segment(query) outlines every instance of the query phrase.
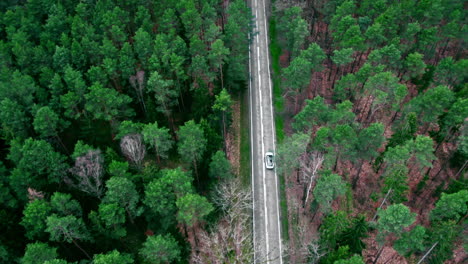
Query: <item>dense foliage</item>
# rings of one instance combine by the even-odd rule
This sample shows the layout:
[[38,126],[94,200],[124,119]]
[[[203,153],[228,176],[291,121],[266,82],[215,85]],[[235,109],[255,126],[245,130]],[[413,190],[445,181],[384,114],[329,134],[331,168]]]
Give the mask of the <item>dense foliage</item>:
[[190,251],[188,230],[202,227],[208,219],[216,221],[217,214],[212,200],[217,197],[205,197],[221,179],[232,178],[223,140],[231,123],[232,98],[245,90],[248,78],[248,48],[251,19],[250,10],[243,0],[225,2],[212,0],[154,1],[141,0],[121,1],[86,1],[13,0],[0,2],[0,204],[1,233],[0,238],[0,263],[70,263],[87,259],[93,263],[187,263]]
[[[285,138],[278,148],[278,168],[286,179],[287,212],[291,225],[289,230],[292,261],[298,263],[354,263],[354,254],[362,255],[365,263],[402,263],[406,257],[412,263],[429,251],[423,262],[441,263],[452,257],[453,249],[463,250],[459,231],[466,225],[466,176],[468,155],[466,138],[468,109],[466,80],[467,76],[465,2],[446,0],[429,1],[345,0],[325,0],[289,1],[275,0],[273,6],[273,15],[269,23],[273,27],[272,48],[273,65],[278,65],[276,89],[284,98],[277,97],[277,120],[285,119]],[[321,238],[313,240],[317,232]],[[459,255],[457,261],[464,262]]]

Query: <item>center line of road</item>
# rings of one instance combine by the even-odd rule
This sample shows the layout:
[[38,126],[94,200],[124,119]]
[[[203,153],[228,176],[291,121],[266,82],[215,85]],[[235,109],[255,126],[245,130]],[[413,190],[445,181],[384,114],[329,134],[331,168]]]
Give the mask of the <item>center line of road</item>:
[[[264,19],[265,33],[266,53],[267,63],[268,83],[269,89],[268,89],[270,97],[271,109],[270,114],[271,112],[271,121],[273,137],[273,149],[276,154],[276,138],[274,124],[273,108],[272,91],[271,82],[269,57],[268,34],[268,30],[266,22],[266,16]],[[276,171],[276,168],[274,169],[275,185],[276,204],[277,210],[277,216],[278,232],[279,240],[278,238],[279,252],[279,256],[280,264],[282,264],[282,244],[281,237],[280,214],[279,206],[278,183],[278,179]],[[266,10],[265,4],[265,0],[263,0],[264,17],[267,15]]]

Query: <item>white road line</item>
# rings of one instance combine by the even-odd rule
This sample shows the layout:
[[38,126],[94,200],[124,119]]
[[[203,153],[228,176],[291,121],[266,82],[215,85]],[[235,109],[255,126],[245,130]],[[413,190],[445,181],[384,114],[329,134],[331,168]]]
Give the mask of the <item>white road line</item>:
[[[266,201],[266,189],[265,168],[262,164],[262,178],[263,182],[264,198],[263,202],[264,202],[265,221],[265,225],[266,247],[266,251],[268,255],[269,249],[269,244],[268,223],[268,209]],[[262,102],[262,90],[263,89],[259,88],[259,95],[260,117],[261,139],[262,150],[261,155],[262,161],[265,152],[264,141],[263,113]],[[260,55],[259,57],[260,51],[259,46],[257,46],[257,60],[258,66],[257,68],[258,76],[262,76],[260,74]],[[258,78],[258,87],[261,87],[262,83],[262,82],[261,78]]]
[[[253,250],[254,257],[254,261],[256,258],[256,251],[255,247],[256,243],[255,222],[255,196],[254,175],[254,161],[253,156],[254,158],[253,151],[253,117],[252,104],[253,106],[252,97],[252,90],[251,92],[252,87],[251,60],[251,48],[252,44],[250,44],[249,47],[249,93],[250,103],[249,107],[250,115],[250,134],[251,148],[250,146],[251,152],[251,174],[252,196],[252,219],[253,237],[254,251]],[[252,38],[252,35],[248,36]]]
[[[264,16],[265,35],[267,64],[268,81],[270,97],[271,109],[271,119],[273,138],[273,148],[276,154],[276,132],[274,126],[273,105],[272,92],[273,94],[271,83],[270,66],[269,57],[268,34],[268,30],[266,22],[266,16],[267,16],[265,4],[265,0],[263,0]],[[274,170],[275,182],[275,190],[276,200],[277,214],[278,232],[279,240],[278,238],[279,250],[279,254],[280,264],[282,264],[282,247],[281,234],[280,215],[279,206],[278,183],[278,179],[276,171],[276,167]]]

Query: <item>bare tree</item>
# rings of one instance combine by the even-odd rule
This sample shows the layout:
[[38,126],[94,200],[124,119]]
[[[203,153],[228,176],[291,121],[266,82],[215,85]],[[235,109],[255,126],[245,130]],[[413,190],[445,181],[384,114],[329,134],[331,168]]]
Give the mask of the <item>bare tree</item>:
[[139,101],[142,106],[143,110],[146,116],[147,109],[146,111],[146,106],[144,100],[143,92],[145,87],[145,80],[144,82],[145,72],[141,70],[134,74],[136,75],[130,76],[129,80],[131,85],[135,90],[137,94],[138,98]]
[[120,145],[122,153],[131,161],[133,162],[138,169],[141,169],[142,162],[145,156],[146,150],[142,140],[142,136],[139,134],[131,134],[124,136],[121,140]]
[[243,188],[238,179],[234,179],[223,182],[217,186],[215,191],[216,197],[214,202],[225,214],[214,229],[210,232],[204,230],[200,230],[198,248],[192,251],[191,261],[196,264],[207,263],[219,264],[228,263],[234,263],[238,264],[245,263],[266,263],[271,260],[273,249],[265,256],[261,256],[259,248],[255,248],[253,244],[253,232],[251,228],[245,228],[252,225],[252,219],[251,215],[252,205],[251,192]]
[[44,193],[35,189],[28,187],[27,192],[28,190],[28,199],[31,201],[38,199],[43,199],[44,197]]
[[299,162],[300,162],[301,180],[305,185],[304,188],[304,193],[305,198],[303,204],[303,209],[306,206],[312,186],[317,176],[317,173],[321,166],[324,160],[324,156],[322,152],[316,151],[307,152],[302,155]]
[[77,157],[75,161],[75,166],[69,170],[74,177],[74,179],[65,176],[65,183],[71,186],[89,194],[96,197],[101,198],[103,191],[103,183],[102,179],[103,169],[103,162],[104,160],[100,150],[89,150],[85,155]]

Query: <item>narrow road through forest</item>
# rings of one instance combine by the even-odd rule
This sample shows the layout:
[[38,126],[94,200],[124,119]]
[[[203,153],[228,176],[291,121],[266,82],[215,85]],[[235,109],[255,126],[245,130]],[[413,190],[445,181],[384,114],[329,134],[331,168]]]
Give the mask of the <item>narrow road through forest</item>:
[[255,21],[254,36],[250,48],[249,58],[250,78],[249,92],[250,100],[250,117],[251,121],[250,125],[251,143],[253,208],[253,219],[255,255],[255,263],[282,264],[282,246],[280,224],[278,178],[275,170],[266,169],[264,161],[265,153],[269,151],[275,153],[276,145],[274,122],[274,116],[272,104],[272,85],[270,76],[269,53],[268,44],[266,7],[268,3],[264,0],[251,0],[250,3]]

